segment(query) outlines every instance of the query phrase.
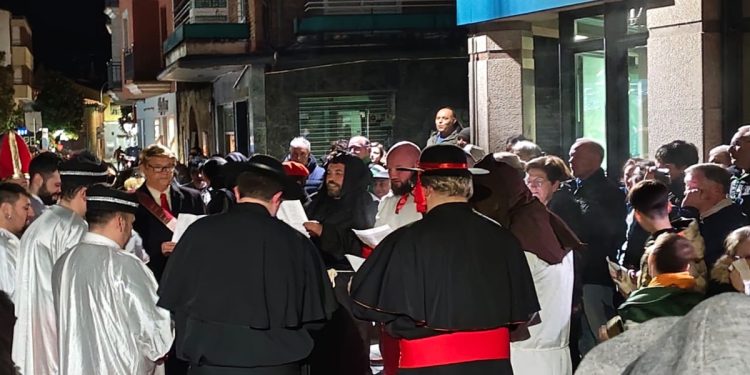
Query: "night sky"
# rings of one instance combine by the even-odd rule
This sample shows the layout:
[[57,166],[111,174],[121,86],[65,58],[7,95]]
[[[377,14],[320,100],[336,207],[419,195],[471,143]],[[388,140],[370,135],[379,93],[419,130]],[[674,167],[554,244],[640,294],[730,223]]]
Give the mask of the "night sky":
[[105,25],[108,17],[103,13],[105,0],[0,0],[0,8],[9,10],[15,14],[26,16],[31,26],[33,39],[33,52],[35,60],[35,69],[42,68],[59,71],[68,77],[97,89],[106,79],[106,63],[110,57],[110,38]]

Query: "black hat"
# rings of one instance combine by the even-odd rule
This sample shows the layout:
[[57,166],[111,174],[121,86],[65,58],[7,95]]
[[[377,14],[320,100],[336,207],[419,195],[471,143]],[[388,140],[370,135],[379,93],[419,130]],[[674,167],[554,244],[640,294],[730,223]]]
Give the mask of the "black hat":
[[490,172],[486,170],[478,168],[470,168],[467,162],[467,155],[462,149],[454,145],[439,144],[425,148],[422,152],[420,156],[418,168],[398,168],[401,170],[408,170],[420,172],[424,175],[428,176],[432,175],[437,176],[470,176],[473,174],[486,174]]
[[113,189],[100,184],[89,187],[86,192],[87,206],[87,210],[93,211],[94,210],[112,212],[123,212],[135,214],[139,205],[136,195]]
[[271,178],[280,183],[282,187],[282,197],[285,199],[301,199],[298,195],[299,185],[286,175],[282,162],[268,155],[256,154],[246,163],[247,167],[246,171],[255,172]]
[[108,166],[94,155],[87,151],[84,151],[61,163],[59,167],[59,172],[62,180],[71,184],[84,186],[107,182],[109,177]]

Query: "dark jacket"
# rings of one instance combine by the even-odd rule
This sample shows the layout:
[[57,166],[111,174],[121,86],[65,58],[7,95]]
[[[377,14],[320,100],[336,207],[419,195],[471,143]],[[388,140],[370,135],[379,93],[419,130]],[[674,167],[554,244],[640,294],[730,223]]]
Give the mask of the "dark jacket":
[[746,173],[743,173],[737,177],[737,175],[733,176],[730,188],[730,197],[734,202],[736,204],[740,206],[744,214],[750,216],[750,174]]
[[715,262],[724,254],[724,241],[729,234],[736,229],[749,224],[747,218],[738,205],[733,204],[701,220],[700,225],[700,230],[705,242],[705,261],[709,271]]
[[[319,166],[316,157],[311,153],[308,157],[308,161],[306,166],[308,170],[309,174],[306,181],[304,188],[305,192],[308,196],[318,191],[324,181],[325,168]],[[290,160],[290,156],[288,154],[284,160],[286,161]]]
[[586,180],[573,180],[568,183],[575,197],[582,204],[584,226],[587,230],[582,239],[588,246],[583,257],[583,284],[613,285],[606,261],[606,256],[615,261],[618,250],[625,239],[626,229],[626,214],[625,195],[615,184],[607,179],[603,170],[600,169]]
[[548,204],[548,209],[562,219],[579,238],[585,238],[585,229],[583,225],[583,212],[580,204],[576,200],[571,191],[567,186],[561,186],[561,188],[554,192],[552,197]]
[[316,220],[323,225],[323,231],[321,237],[312,240],[322,252],[327,266],[342,269],[351,268],[343,255],[348,254],[361,256],[362,250],[362,244],[353,233],[351,229],[368,229],[373,227],[378,204],[367,190],[371,180],[371,175],[367,167],[360,159],[350,155],[340,155],[330,161],[345,164],[345,174],[340,199],[335,199],[328,196],[327,187],[324,183],[308,204],[306,208],[307,215],[310,220]]
[[618,255],[618,263],[622,266],[630,269],[639,270],[640,266],[640,261],[645,251],[647,241],[649,240],[650,234],[644,229],[640,225],[634,217],[634,211],[631,210],[627,217],[631,220],[627,228],[626,241],[621,248],[621,251]]
[[[135,231],[142,237],[144,247],[150,258],[148,266],[154,273],[157,281],[160,279],[168,258],[161,253],[161,243],[171,241],[173,232],[153,215],[142,205],[138,209],[134,226]],[[179,186],[176,182],[172,182],[170,192],[171,206],[173,215],[177,216],[181,213],[186,213],[200,215],[205,214],[205,208],[199,192],[195,190]],[[153,199],[145,183],[137,191],[142,192],[149,198]]]
[[703,300],[703,294],[687,289],[683,289],[675,287],[645,287],[632,292],[628,298],[619,308],[619,314],[624,320],[638,323],[642,323],[654,318],[670,316],[682,316],[686,314],[695,306]]

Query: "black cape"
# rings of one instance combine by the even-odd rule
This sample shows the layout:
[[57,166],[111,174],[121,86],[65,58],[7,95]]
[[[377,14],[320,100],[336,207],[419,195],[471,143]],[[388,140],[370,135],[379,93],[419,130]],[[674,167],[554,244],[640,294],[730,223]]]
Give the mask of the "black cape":
[[[525,256],[514,236],[496,223],[474,212],[467,203],[449,203],[433,208],[419,221],[397,230],[381,242],[354,277],[351,292],[352,297],[356,303],[353,314],[362,319],[390,323],[398,317],[407,317],[412,323],[412,328],[427,328],[431,330],[452,331],[483,330],[527,322],[540,309],[533,282]],[[408,329],[393,332],[396,336],[409,339],[434,335],[426,332],[412,332]]]
[[313,244],[298,232],[269,214],[262,205],[243,203],[235,206],[227,213],[203,218],[192,225],[178,243],[161,280],[158,305],[171,311],[175,314],[177,355],[181,358],[194,363],[232,367],[272,366],[302,360],[312,351],[313,343],[307,329],[316,327],[329,318],[337,306],[322,260]]
[[351,229],[368,229],[373,227],[377,211],[378,203],[367,190],[372,177],[370,171],[362,160],[350,155],[338,155],[333,161],[345,164],[345,174],[340,199],[335,199],[328,196],[328,190],[325,183],[327,175],[323,179],[323,184],[318,192],[312,196],[310,201],[306,208],[308,218],[320,222],[324,228],[321,237],[312,239],[322,252],[327,266],[339,269],[351,269],[344,255],[349,254],[361,256],[362,250],[362,244],[354,234]]

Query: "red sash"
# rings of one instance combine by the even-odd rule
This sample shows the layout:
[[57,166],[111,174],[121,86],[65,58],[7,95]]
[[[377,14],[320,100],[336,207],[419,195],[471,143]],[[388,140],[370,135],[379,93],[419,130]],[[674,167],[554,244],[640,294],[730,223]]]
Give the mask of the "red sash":
[[174,232],[176,221],[175,217],[169,212],[164,210],[161,206],[156,203],[152,197],[148,195],[141,191],[135,191],[140,204],[145,208],[163,224],[169,229]]
[[436,336],[411,340],[401,339],[399,342],[401,354],[399,368],[418,368],[447,365],[468,362],[486,360],[501,360],[510,358],[510,337],[508,328],[502,327],[496,329],[470,332],[466,331],[444,334]]

